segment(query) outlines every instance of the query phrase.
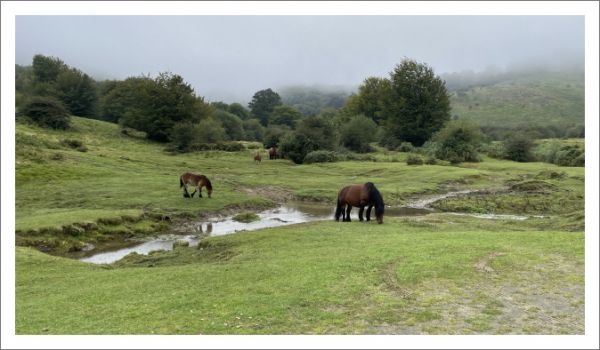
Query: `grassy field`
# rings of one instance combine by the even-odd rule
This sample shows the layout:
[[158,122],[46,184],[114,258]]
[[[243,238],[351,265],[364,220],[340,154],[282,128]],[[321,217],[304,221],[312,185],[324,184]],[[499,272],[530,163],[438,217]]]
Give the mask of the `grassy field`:
[[[521,163],[485,158],[483,162],[449,166],[438,165],[406,166],[406,153],[378,151],[375,162],[345,162],[297,166],[285,160],[253,162],[254,149],[232,153],[218,151],[175,155],[163,151],[164,146],[121,133],[116,125],[74,117],[74,129],[66,132],[50,131],[18,123],[16,127],[16,325],[17,334],[584,334],[584,245],[583,222],[584,168],[561,167],[543,163]],[[99,266],[41,253],[29,245],[60,254],[83,245],[165,230],[174,221],[215,214],[247,212],[292,198],[332,203],[336,193],[343,184],[372,181],[379,187],[388,205],[400,205],[425,195],[463,189],[480,189],[477,195],[448,199],[437,204],[440,210],[482,213],[493,212],[544,216],[523,220],[489,220],[443,212],[415,218],[386,218],[385,224],[319,222],[209,238],[196,247],[180,247],[173,251],[131,256],[110,266]],[[212,199],[183,199],[177,177],[184,171],[206,174],[215,187]],[[73,150],[64,139],[81,141],[88,151]]]

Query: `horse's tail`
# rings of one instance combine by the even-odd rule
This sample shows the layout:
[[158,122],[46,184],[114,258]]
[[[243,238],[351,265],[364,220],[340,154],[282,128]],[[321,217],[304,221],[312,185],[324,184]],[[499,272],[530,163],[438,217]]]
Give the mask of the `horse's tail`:
[[343,207],[341,201],[338,196],[337,203],[335,214],[335,220],[338,221],[343,211]]

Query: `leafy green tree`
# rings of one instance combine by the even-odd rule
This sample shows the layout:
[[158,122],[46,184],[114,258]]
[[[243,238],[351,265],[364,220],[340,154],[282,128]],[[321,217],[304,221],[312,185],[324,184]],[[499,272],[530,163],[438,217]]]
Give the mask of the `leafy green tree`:
[[320,149],[333,150],[337,143],[337,135],[335,130],[331,121],[325,119],[319,116],[312,116],[301,121],[297,128],[297,132],[305,136],[310,148],[307,153],[311,151]]
[[214,114],[215,119],[219,121],[225,129],[226,139],[231,140],[243,140],[245,135],[243,127],[243,123],[241,119],[235,115],[220,109],[218,109]]
[[409,59],[404,59],[390,74],[390,89],[389,98],[384,104],[382,115],[386,115],[385,126],[398,140],[411,142],[414,146],[420,146],[426,141],[437,131],[441,129],[450,118],[450,107],[449,96],[443,80],[435,75],[431,67]]
[[295,127],[297,122],[302,118],[302,114],[296,109],[292,107],[284,105],[279,105],[281,106],[276,106],[270,116],[269,125],[285,125],[291,128]]
[[295,131],[291,131],[282,136],[279,145],[280,152],[284,154],[286,158],[291,160],[297,164],[301,164],[307,154],[313,151],[317,150],[316,146],[305,134]]
[[216,101],[218,102],[211,102],[210,105],[215,108],[218,109],[225,111],[228,111],[229,105],[221,101]]
[[34,96],[28,100],[20,112],[20,114],[28,117],[40,126],[56,129],[67,129],[70,125],[70,115],[60,100],[54,98],[49,96]]
[[354,117],[346,124],[342,128],[340,138],[341,144],[345,147],[353,151],[362,153],[371,151],[369,143],[375,140],[377,129],[376,123],[372,119],[361,115],[359,115]]
[[79,70],[72,68],[62,70],[56,78],[55,85],[56,90],[59,97],[63,102],[71,113],[78,116],[88,117],[92,117],[96,115],[98,98],[97,96],[96,85],[93,79]]
[[196,96],[190,85],[184,82],[181,76],[168,73],[161,73],[154,80],[147,77],[134,77],[117,84],[103,99],[102,110],[101,114],[103,119],[117,121],[124,126],[130,127],[146,132],[149,139],[162,142],[169,141],[172,127],[177,123],[188,121],[192,123],[196,123],[212,115],[213,109],[201,98]]
[[277,147],[279,143],[281,138],[286,132],[290,131],[290,129],[284,126],[275,125],[271,125],[266,129],[264,137],[263,142],[265,148]]
[[264,136],[264,128],[258,119],[249,119],[243,121],[243,126],[245,135],[247,140],[252,141],[262,141]]
[[46,82],[54,82],[62,71],[66,69],[66,65],[63,61],[58,58],[46,56],[38,54],[33,57],[33,70],[36,83],[37,82],[45,83]]
[[229,113],[231,113],[239,117],[240,119],[245,120],[250,118],[250,112],[242,105],[238,103],[233,103],[229,105],[228,109]]
[[361,114],[371,119],[379,124],[383,118],[382,114],[385,106],[389,99],[391,86],[389,80],[375,77],[368,77],[359,88],[358,94],[354,95],[348,100],[347,109],[351,115],[356,115]]
[[259,119],[261,124],[264,126],[268,125],[269,118],[275,107],[282,104],[280,95],[275,92],[269,88],[265,90],[261,90],[255,93],[251,101],[248,105],[251,111],[252,118]]

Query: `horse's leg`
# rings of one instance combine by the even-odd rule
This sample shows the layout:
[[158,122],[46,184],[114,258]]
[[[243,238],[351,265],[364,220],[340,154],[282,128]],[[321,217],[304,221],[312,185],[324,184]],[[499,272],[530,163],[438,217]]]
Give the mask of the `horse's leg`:
[[370,217],[371,211],[373,207],[373,206],[374,205],[370,204],[367,209],[366,216],[366,220],[369,221],[370,221]]
[[200,185],[198,185],[199,197],[200,198],[204,197],[202,195],[202,186]]
[[360,206],[359,209],[359,221],[363,221],[363,216],[364,208],[365,208],[364,206]]
[[349,222],[351,221],[350,216],[350,214],[352,207],[350,204],[348,204],[346,210],[346,216],[345,221]]

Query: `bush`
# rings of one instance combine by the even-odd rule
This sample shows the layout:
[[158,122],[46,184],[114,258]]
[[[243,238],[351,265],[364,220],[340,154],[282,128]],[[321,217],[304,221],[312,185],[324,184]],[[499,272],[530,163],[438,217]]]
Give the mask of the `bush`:
[[70,117],[68,112],[64,105],[57,99],[50,97],[35,96],[28,101],[23,108],[20,113],[28,117],[40,126],[47,127],[54,129],[67,129],[70,125]]
[[397,151],[402,152],[413,152],[415,151],[415,147],[409,142],[402,142],[396,149]]
[[336,152],[325,150],[317,150],[319,151],[314,151],[307,154],[304,159],[303,162],[308,164],[313,163],[334,162],[338,160],[339,160],[339,158],[336,153]]
[[485,150],[488,156],[493,158],[500,159],[505,159],[506,157],[506,151],[504,147],[504,144],[500,142],[493,142],[489,144],[488,144]]
[[262,141],[264,136],[264,128],[258,119],[249,119],[243,121],[243,127],[246,139],[250,141]]
[[279,149],[286,157],[292,161],[297,164],[301,164],[304,160],[305,156],[316,148],[304,134],[296,132],[289,132],[282,137],[280,141],[280,145]]
[[527,162],[532,160],[533,158],[531,151],[533,147],[533,143],[530,138],[522,133],[515,133],[506,140],[504,142],[505,155],[505,159],[507,159],[519,162]]
[[437,163],[437,159],[433,157],[429,157],[425,160],[425,164],[432,165],[436,165]]
[[567,145],[560,148],[560,150],[556,154],[554,161],[555,164],[562,166],[585,166],[585,158],[583,150],[576,146],[572,145]]
[[364,153],[372,151],[372,149],[368,144],[376,139],[377,129],[377,125],[373,120],[362,115],[353,116],[352,119],[342,127],[340,138],[341,144],[345,147],[355,152]]
[[228,140],[243,140],[245,137],[242,120],[235,115],[222,110],[216,110],[215,115],[215,119],[219,121],[222,125],[225,131],[226,136]]
[[482,136],[479,128],[475,125],[465,120],[452,120],[447,125],[434,135],[433,140],[436,144],[434,154],[436,158],[449,161],[453,164],[464,162],[477,162],[480,160],[477,150],[480,144]]
[[76,149],[83,146],[83,142],[79,140],[73,139],[63,139],[60,143],[61,145],[66,146],[71,148]]
[[406,161],[407,166],[408,165],[422,165],[423,163],[423,159],[419,156],[409,155]]

